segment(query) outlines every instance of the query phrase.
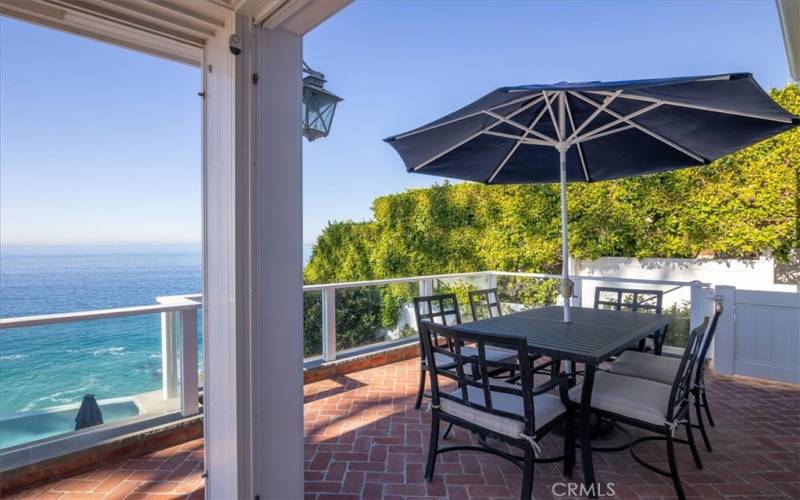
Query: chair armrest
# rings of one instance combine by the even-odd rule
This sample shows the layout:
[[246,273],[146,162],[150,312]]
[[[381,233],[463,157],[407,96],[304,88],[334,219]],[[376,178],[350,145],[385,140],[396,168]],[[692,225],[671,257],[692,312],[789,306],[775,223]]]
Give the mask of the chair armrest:
[[535,387],[532,393],[535,396],[545,393],[556,387],[559,387],[559,396],[565,407],[569,407],[571,403],[568,395],[569,387],[569,376],[564,373],[560,373],[549,381],[545,383]]
[[566,390],[568,382],[568,377],[564,374],[559,374],[557,376],[542,384],[535,386],[532,391],[532,395],[535,396],[543,394],[548,392],[556,387],[560,387],[563,386]]

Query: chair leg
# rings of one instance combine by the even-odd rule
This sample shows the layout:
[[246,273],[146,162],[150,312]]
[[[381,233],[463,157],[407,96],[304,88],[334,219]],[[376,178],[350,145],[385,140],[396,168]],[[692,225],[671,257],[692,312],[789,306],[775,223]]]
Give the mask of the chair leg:
[[697,419],[698,423],[701,433],[706,449],[710,452],[712,451],[711,443],[705,428],[705,423],[702,415],[701,402],[700,400],[701,396],[699,388],[695,388],[692,392],[693,396]]
[[667,430],[666,437],[667,451],[671,477],[676,493],[679,499],[684,500],[685,498],[685,494],[678,473],[675,455],[674,442],[671,433]]
[[550,371],[550,378],[552,379],[559,375],[561,372],[561,360],[555,360],[551,362]]
[[426,370],[424,366],[421,366],[420,373],[420,380],[419,385],[418,392],[414,408],[416,409],[420,408],[424,393],[426,378]]
[[568,407],[564,424],[564,477],[571,480],[576,458],[575,433],[575,426],[573,410]]
[[688,442],[691,450],[696,467],[701,470],[703,469],[703,465],[698,451],[694,437],[692,428],[691,415],[691,411],[687,411],[687,421],[685,425]]
[[523,476],[520,496],[521,500],[530,500],[532,495],[534,470],[535,465],[534,460],[535,457],[533,449],[529,446],[525,446],[524,463]]
[[703,405],[711,427],[714,427],[715,425],[713,418],[711,414],[706,392],[704,387],[700,387],[700,391],[702,398]]
[[443,440],[447,440],[450,433],[453,427],[453,423],[449,423],[447,428],[442,438]]
[[655,334],[654,339],[654,354],[660,356],[662,353],[667,331],[667,326],[665,328]]
[[424,478],[427,482],[431,482],[433,475],[437,456],[440,420],[437,411],[431,411],[431,427],[429,447],[427,460]]

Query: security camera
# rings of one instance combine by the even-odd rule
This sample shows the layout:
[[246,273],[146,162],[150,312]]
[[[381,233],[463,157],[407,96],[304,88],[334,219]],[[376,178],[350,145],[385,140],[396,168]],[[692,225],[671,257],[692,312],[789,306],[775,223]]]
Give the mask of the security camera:
[[241,38],[236,34],[232,34],[229,38],[229,48],[232,54],[237,56],[242,52],[242,47]]

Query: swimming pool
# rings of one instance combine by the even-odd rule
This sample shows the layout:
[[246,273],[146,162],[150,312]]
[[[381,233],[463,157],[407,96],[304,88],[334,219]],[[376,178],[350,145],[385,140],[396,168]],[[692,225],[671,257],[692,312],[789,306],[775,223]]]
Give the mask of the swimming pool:
[[[75,427],[75,418],[81,403],[75,403],[41,410],[17,413],[0,418],[0,449],[4,449],[59,435],[73,432]],[[132,398],[116,398],[98,401],[103,416],[104,424],[140,415],[140,410]]]

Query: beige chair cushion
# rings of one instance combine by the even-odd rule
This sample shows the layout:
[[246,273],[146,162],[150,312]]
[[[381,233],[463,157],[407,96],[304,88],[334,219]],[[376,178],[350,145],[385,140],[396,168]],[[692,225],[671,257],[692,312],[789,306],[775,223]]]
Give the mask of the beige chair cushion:
[[[495,432],[515,438],[519,438],[524,431],[524,422],[491,414],[448,399],[440,398],[440,409],[444,412]],[[535,426],[537,430],[562,414],[566,410],[559,397],[549,394],[542,394],[534,397]],[[524,417],[523,401],[521,396],[492,391],[492,408]],[[469,401],[476,404],[485,405],[483,389],[469,386],[468,391]],[[455,397],[462,398],[460,389],[449,393]],[[493,382],[493,385],[503,385],[503,382]]]
[[676,375],[680,364],[680,359],[662,356],[633,351],[627,351],[622,354],[611,364],[610,371],[615,374],[642,378],[669,385],[673,384]]
[[[598,370],[595,377],[592,393],[591,407],[596,408],[656,425],[665,425],[667,408],[671,389],[670,385],[660,383],[640,378],[624,376]],[[569,389],[569,400],[579,403],[581,399],[582,384]]]

